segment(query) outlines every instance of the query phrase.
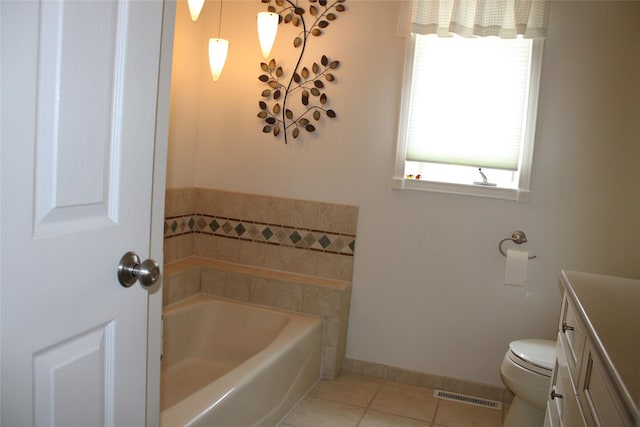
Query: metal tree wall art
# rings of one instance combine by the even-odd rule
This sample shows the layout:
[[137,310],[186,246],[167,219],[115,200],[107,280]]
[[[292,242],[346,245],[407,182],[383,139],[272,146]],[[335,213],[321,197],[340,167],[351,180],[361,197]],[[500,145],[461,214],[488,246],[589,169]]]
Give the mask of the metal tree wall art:
[[[334,110],[327,108],[328,97],[325,91],[327,84],[336,83],[333,71],[339,67],[340,61],[329,59],[326,55],[322,55],[318,62],[313,62],[312,67],[301,66],[308,38],[321,36],[329,25],[338,18],[338,13],[345,12],[344,0],[309,0],[308,10],[289,0],[274,0],[275,6],[271,4],[273,0],[260,0],[264,3],[269,3],[268,10],[279,15],[279,23],[290,24],[302,30],[293,40],[293,47],[301,49],[295,68],[287,77],[284,70],[274,59],[260,64],[263,72],[258,79],[269,87],[261,92],[258,117],[264,121],[263,133],[272,133],[276,137],[282,133],[286,145],[289,133],[296,139],[302,131],[313,132],[317,129],[313,123],[318,122],[323,117],[333,118],[337,116]],[[295,99],[300,103],[296,109],[290,105]],[[304,16],[314,21],[308,26]]]

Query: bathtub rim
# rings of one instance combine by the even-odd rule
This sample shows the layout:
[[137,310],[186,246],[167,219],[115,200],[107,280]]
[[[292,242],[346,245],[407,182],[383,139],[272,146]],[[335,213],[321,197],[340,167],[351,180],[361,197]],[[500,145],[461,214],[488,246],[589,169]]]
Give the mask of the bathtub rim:
[[197,293],[163,307],[162,312],[163,317],[168,314],[182,311],[194,306],[205,304],[212,301],[217,301],[244,306],[263,311],[274,312],[278,314],[282,314],[296,318],[309,318],[323,320],[322,316],[314,314],[309,314],[277,307],[263,305],[256,303],[215,295],[203,293]]
[[[160,416],[160,426],[167,426],[182,425],[187,426],[197,424],[199,419],[216,406],[235,391],[240,389],[253,379],[252,373],[258,372],[274,363],[281,353],[291,349],[299,342],[291,342],[291,334],[303,339],[312,334],[318,329],[321,337],[321,343],[324,339],[323,319],[318,316],[288,311],[205,294],[197,294],[165,307],[162,312],[165,317],[165,309],[168,314],[176,313],[213,302],[220,302],[250,307],[252,309],[269,311],[289,317],[286,324],[278,335],[260,351],[243,361],[236,367],[177,403],[161,411]],[[320,370],[318,370],[316,382],[320,379]]]

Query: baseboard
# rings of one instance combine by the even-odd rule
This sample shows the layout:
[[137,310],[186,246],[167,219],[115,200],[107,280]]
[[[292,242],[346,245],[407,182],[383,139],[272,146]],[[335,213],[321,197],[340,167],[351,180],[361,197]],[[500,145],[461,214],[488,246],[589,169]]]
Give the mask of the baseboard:
[[345,358],[343,364],[343,371],[357,374],[370,376],[386,380],[432,388],[495,400],[502,402],[508,406],[514,397],[507,389],[503,387],[485,384],[461,379],[442,376],[429,373],[408,370],[373,362]]

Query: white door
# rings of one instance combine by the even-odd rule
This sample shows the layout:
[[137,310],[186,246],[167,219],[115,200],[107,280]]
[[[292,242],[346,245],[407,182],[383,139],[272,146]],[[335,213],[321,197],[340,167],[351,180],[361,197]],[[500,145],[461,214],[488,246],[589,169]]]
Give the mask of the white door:
[[0,425],[5,426],[144,426],[145,420],[147,365],[148,291],[138,283],[128,289],[120,285],[116,277],[118,261],[126,251],[135,251],[144,260],[150,253],[153,164],[163,3],[159,1],[14,1],[0,0],[2,72],[1,77],[1,278],[0,287],[1,342]]

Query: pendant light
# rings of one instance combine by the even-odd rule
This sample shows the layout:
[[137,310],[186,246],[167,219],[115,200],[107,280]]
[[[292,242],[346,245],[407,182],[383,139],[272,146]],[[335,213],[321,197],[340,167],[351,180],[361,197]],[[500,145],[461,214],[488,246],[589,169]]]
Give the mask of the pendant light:
[[279,16],[277,13],[269,12],[261,12],[257,14],[257,21],[259,41],[264,58],[268,58],[276,37],[279,20]]
[[229,41],[225,39],[217,38],[209,38],[209,61],[212,77],[214,81],[218,81],[220,75],[225,64],[226,59],[229,45]]
[[219,38],[221,25],[222,5],[222,0],[220,2],[220,14],[219,21],[218,38],[209,38],[209,60],[210,68],[213,80],[217,82],[225,63],[229,45],[229,41],[225,39]]
[[192,20],[193,22],[197,21],[198,18],[203,7],[204,3],[205,0],[188,0],[188,6]]

